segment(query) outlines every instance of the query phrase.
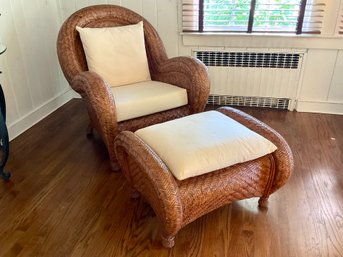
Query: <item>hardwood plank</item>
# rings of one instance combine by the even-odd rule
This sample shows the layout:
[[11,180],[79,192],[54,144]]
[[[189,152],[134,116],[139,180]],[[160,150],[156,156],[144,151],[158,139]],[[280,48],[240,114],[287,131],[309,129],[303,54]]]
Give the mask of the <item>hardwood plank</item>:
[[277,110],[250,108],[241,108],[245,111],[270,125],[284,136],[293,150],[296,164],[295,171],[288,184],[271,196],[268,212],[257,209],[257,199],[250,199],[233,203],[204,216],[182,229],[176,237],[176,246],[172,249],[165,249],[159,244],[158,233],[159,224],[151,208],[142,199],[134,200],[130,199],[130,190],[123,176],[110,170],[106,149],[97,136],[91,139],[86,138],[85,131],[88,121],[86,110],[79,98],[71,101],[11,142],[10,158],[6,168],[12,172],[12,180],[8,183],[0,182],[0,256],[103,256],[186,256],[262,256],[288,256],[292,257],[313,256],[343,256],[343,154],[343,116],[290,112]]

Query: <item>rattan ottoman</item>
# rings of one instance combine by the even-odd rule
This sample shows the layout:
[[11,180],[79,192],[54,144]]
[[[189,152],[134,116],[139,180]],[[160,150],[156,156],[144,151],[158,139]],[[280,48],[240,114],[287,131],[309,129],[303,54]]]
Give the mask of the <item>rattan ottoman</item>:
[[162,160],[150,146],[134,133],[127,131],[120,133],[115,140],[115,148],[121,170],[134,190],[144,197],[151,206],[159,219],[161,226],[160,232],[163,246],[169,248],[174,246],[174,240],[175,236],[181,228],[200,217],[222,206],[235,201],[260,196],[259,207],[267,207],[268,197],[287,182],[293,170],[293,158],[292,153],[288,145],[281,135],[265,124],[241,111],[227,107],[222,107],[217,110],[267,139],[277,147],[276,151],[254,160],[220,169],[201,175],[181,180],[176,179]]

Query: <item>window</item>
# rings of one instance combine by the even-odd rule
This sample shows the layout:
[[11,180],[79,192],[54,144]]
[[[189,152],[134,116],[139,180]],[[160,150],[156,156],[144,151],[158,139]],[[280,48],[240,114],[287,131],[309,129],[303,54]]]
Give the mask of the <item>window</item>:
[[183,0],[183,5],[182,9],[183,13],[183,32],[241,32],[250,33],[254,32],[273,33],[293,33],[300,34],[305,33],[320,34],[321,32],[323,17],[325,9],[325,0]]

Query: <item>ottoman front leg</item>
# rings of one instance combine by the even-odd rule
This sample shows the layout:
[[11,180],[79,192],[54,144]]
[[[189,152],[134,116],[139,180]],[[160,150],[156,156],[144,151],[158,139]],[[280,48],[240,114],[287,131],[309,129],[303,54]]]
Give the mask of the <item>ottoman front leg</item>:
[[164,231],[164,229],[161,230],[160,238],[161,236],[161,241],[162,245],[166,248],[172,248],[175,244],[175,235],[171,235]]
[[264,208],[264,209],[268,208],[268,201],[269,197],[261,197],[258,202],[258,204],[260,208]]
[[115,145],[116,155],[122,171],[131,186],[144,197],[145,200],[151,205],[162,226],[160,234],[163,246],[169,248],[174,246],[174,240],[175,236],[182,226],[183,209],[181,203],[178,187],[173,176],[164,163],[151,148],[132,132],[124,131],[119,134],[115,141]]
[[270,168],[268,180],[262,198],[261,196],[258,202],[260,208],[264,209],[268,208],[268,200],[270,195],[272,191],[272,187],[274,183],[275,177],[275,171],[276,169],[275,160],[272,154],[269,155],[270,164]]

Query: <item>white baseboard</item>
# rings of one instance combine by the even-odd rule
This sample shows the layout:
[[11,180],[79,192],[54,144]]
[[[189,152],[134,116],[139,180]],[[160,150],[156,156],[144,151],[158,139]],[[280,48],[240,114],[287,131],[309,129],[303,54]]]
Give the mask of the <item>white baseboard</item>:
[[11,124],[8,124],[9,139],[12,140],[25,131],[53,112],[54,111],[75,97],[74,92],[70,88],[64,92],[49,100],[43,104]]
[[343,102],[331,102],[311,101],[299,100],[297,101],[296,110],[299,112],[306,112],[319,113],[338,114],[343,115]]

